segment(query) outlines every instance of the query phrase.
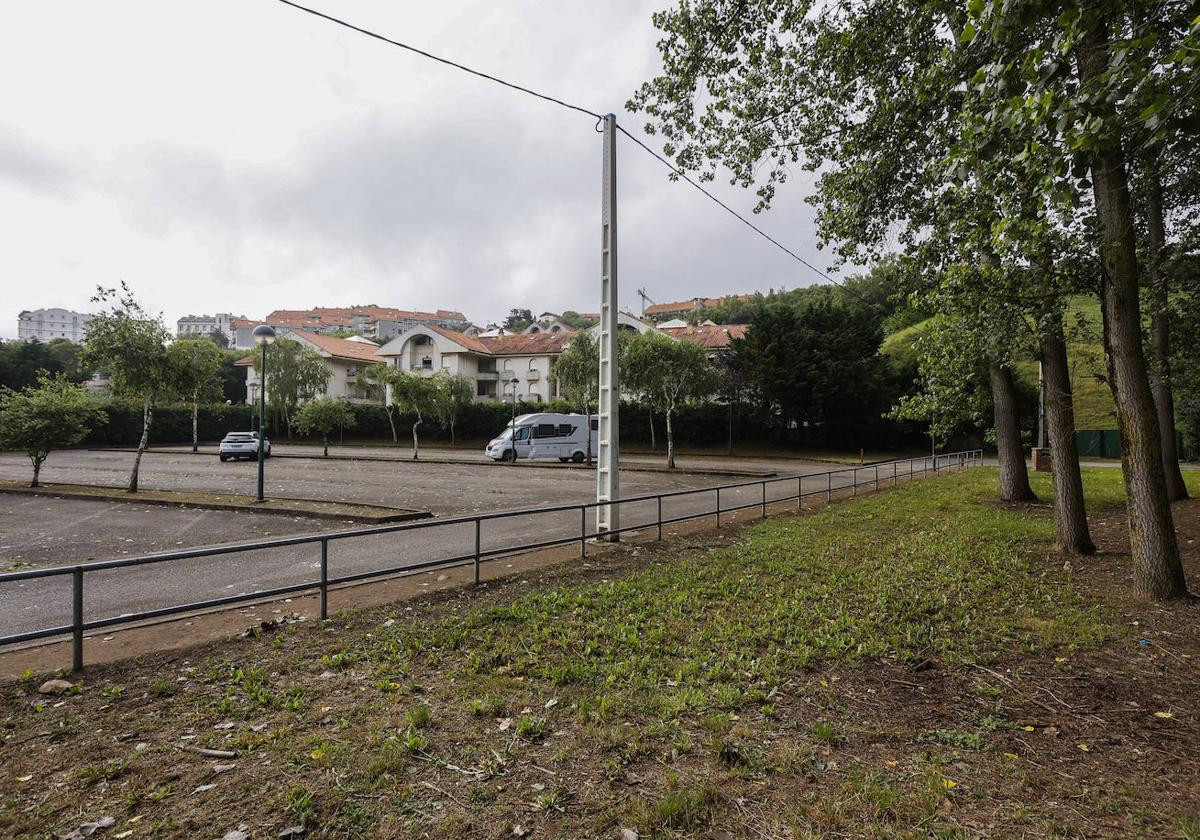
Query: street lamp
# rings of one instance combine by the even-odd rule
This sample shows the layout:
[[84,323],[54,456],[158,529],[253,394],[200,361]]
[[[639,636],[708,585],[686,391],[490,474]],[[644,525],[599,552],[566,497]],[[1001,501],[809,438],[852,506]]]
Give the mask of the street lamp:
[[270,326],[263,324],[255,328],[252,333],[254,340],[262,349],[262,356],[260,376],[259,400],[258,447],[257,502],[264,502],[264,424],[267,366],[267,347],[274,342],[276,335],[275,331]]
[[515,463],[516,446],[515,435],[515,423],[517,395],[517,386],[520,380],[515,376],[508,381],[512,388],[512,406],[510,426],[510,441],[513,449],[514,457],[513,462]]

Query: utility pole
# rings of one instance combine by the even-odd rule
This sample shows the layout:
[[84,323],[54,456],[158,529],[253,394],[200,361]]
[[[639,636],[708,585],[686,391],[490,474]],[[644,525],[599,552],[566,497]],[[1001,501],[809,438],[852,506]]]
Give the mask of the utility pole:
[[[619,403],[620,389],[618,363],[618,279],[616,161],[616,117],[610,113],[603,117],[602,212],[601,270],[602,294],[600,313],[598,435],[597,502],[616,502],[619,498]],[[597,538],[613,541],[619,540],[619,505],[602,503],[597,509]]]

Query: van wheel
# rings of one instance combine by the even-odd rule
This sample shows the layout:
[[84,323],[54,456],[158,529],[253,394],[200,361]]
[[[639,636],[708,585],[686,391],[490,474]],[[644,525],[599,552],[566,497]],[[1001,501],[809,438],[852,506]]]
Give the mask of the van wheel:
[[581,451],[577,451],[572,454],[571,459],[572,462],[578,464],[583,463],[585,459],[584,453]]
[[507,462],[514,462],[516,459],[516,455],[515,450],[511,449],[507,449],[503,454],[502,459]]

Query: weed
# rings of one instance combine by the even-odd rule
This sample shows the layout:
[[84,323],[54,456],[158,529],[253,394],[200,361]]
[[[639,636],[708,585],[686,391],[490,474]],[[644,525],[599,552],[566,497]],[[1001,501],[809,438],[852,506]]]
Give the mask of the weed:
[[151,683],[150,690],[153,695],[159,697],[165,697],[174,695],[177,689],[177,684],[164,677],[158,677]]
[[649,833],[670,830],[695,830],[708,824],[714,812],[718,798],[718,791],[714,785],[706,784],[693,789],[673,790],[654,803],[641,802],[636,808],[635,823]]
[[354,652],[342,650],[334,653],[321,655],[321,662],[324,667],[329,670],[340,670],[350,666],[357,660]]
[[571,798],[571,793],[563,783],[557,782],[548,790],[541,793],[536,797],[533,803],[535,810],[544,811],[556,810],[563,811]]
[[79,778],[86,786],[103,781],[111,781],[123,775],[127,768],[127,762],[121,759],[113,759],[103,764],[86,766],[79,773]]
[[18,676],[18,682],[23,685],[27,685],[33,682],[34,678],[34,673],[32,668],[27,668]]
[[107,702],[112,703],[118,701],[126,688],[122,684],[105,684],[101,689],[101,695]]
[[1184,840],[1200,840],[1200,816],[1192,816],[1182,818],[1178,825],[1180,837]]
[[429,706],[422,704],[413,708],[407,713],[406,718],[408,724],[411,729],[422,729],[428,726],[432,718],[432,713]]
[[546,734],[548,727],[547,721],[543,718],[539,718],[528,715],[523,715],[516,721],[516,733],[521,739],[532,742],[541,740]]
[[293,786],[286,795],[285,811],[298,821],[302,825],[308,825],[315,814],[315,807],[313,793],[305,788],[298,786]]

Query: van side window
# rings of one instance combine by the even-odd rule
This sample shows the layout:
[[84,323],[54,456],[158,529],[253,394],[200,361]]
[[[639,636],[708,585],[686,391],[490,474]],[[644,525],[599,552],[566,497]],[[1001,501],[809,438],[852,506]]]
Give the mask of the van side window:
[[597,432],[599,427],[599,419],[594,417],[591,421],[591,428],[593,432]]
[[533,438],[551,438],[556,436],[556,428],[554,424],[537,424],[534,428]]
[[530,434],[530,427],[526,426],[522,426],[517,428],[513,437],[514,440],[519,441],[528,439]]
[[569,424],[559,424],[557,428],[557,436],[568,437],[573,434],[575,427]]

